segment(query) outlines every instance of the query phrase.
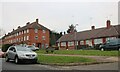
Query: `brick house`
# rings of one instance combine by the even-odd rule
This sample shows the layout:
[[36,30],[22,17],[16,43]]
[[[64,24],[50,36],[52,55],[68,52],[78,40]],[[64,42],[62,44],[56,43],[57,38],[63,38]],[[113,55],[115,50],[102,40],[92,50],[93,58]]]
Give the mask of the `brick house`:
[[13,31],[7,34],[5,34],[5,35],[2,39],[3,44],[23,44],[34,45],[40,48],[45,48],[43,47],[49,46],[49,29],[45,27],[38,23],[38,19],[36,19],[36,21],[32,23],[28,22],[27,24],[26,22],[26,25],[22,27],[18,26],[18,27],[15,31],[13,28]]
[[91,30],[89,30],[78,32],[71,33],[63,35],[62,37],[58,39],[56,43],[58,44],[56,45],[60,47],[60,49],[75,49],[77,45],[85,45],[94,46],[92,45],[103,43],[109,40],[118,38],[119,36],[120,38],[120,32],[119,28],[120,30],[120,25],[117,25],[113,26],[112,27],[111,22],[112,21],[108,20],[106,22],[106,27],[95,29],[95,26],[91,26]]

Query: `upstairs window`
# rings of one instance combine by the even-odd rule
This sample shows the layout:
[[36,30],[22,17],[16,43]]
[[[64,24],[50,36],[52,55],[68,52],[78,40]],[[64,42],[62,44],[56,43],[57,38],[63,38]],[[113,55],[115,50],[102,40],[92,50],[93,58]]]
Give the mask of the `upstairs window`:
[[45,36],[42,36],[42,40],[45,40]]
[[38,36],[35,36],[35,39],[38,40]]
[[35,33],[38,33],[38,29],[34,29]]
[[44,31],[43,29],[43,33],[46,33],[45,29]]
[[27,29],[27,33],[29,33],[29,29]]

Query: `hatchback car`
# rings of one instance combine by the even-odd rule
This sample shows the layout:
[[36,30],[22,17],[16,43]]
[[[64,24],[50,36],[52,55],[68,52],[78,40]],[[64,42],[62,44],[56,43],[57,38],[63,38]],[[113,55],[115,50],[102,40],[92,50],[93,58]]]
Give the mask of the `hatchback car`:
[[5,59],[7,63],[10,59],[11,59],[15,61],[16,64],[21,62],[22,61],[30,61],[31,63],[31,61],[35,63],[37,62],[37,54],[28,48],[20,46],[10,46],[7,51],[6,54]]
[[102,51],[107,50],[119,50],[120,52],[120,39],[116,39],[114,40],[110,40],[105,43],[101,45],[100,45],[99,49]]

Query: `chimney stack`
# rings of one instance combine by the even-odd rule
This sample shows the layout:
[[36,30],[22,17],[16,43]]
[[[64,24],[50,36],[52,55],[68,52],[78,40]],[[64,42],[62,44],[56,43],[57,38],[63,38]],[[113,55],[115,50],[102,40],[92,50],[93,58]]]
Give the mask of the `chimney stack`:
[[36,19],[36,23],[38,23],[38,19]]
[[20,28],[20,26],[17,27]]
[[30,24],[30,22],[27,22],[26,25]]
[[94,30],[95,28],[95,26],[91,26],[91,29]]
[[14,29],[13,30],[14,32]]
[[107,20],[106,24],[107,28],[110,28],[111,26],[111,21],[109,20]]

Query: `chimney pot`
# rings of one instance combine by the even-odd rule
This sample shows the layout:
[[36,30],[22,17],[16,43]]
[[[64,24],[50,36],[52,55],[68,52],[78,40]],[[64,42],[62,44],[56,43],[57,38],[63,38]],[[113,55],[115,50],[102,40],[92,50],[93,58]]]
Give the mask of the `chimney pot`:
[[17,27],[20,28],[20,26]]
[[38,19],[36,19],[36,23],[38,23]]
[[14,32],[14,29],[13,30]]
[[111,21],[109,20],[107,20],[106,24],[107,28],[110,28],[111,26]]
[[95,26],[91,26],[91,29],[94,30],[95,28]]
[[26,25],[30,24],[30,22],[27,22]]

